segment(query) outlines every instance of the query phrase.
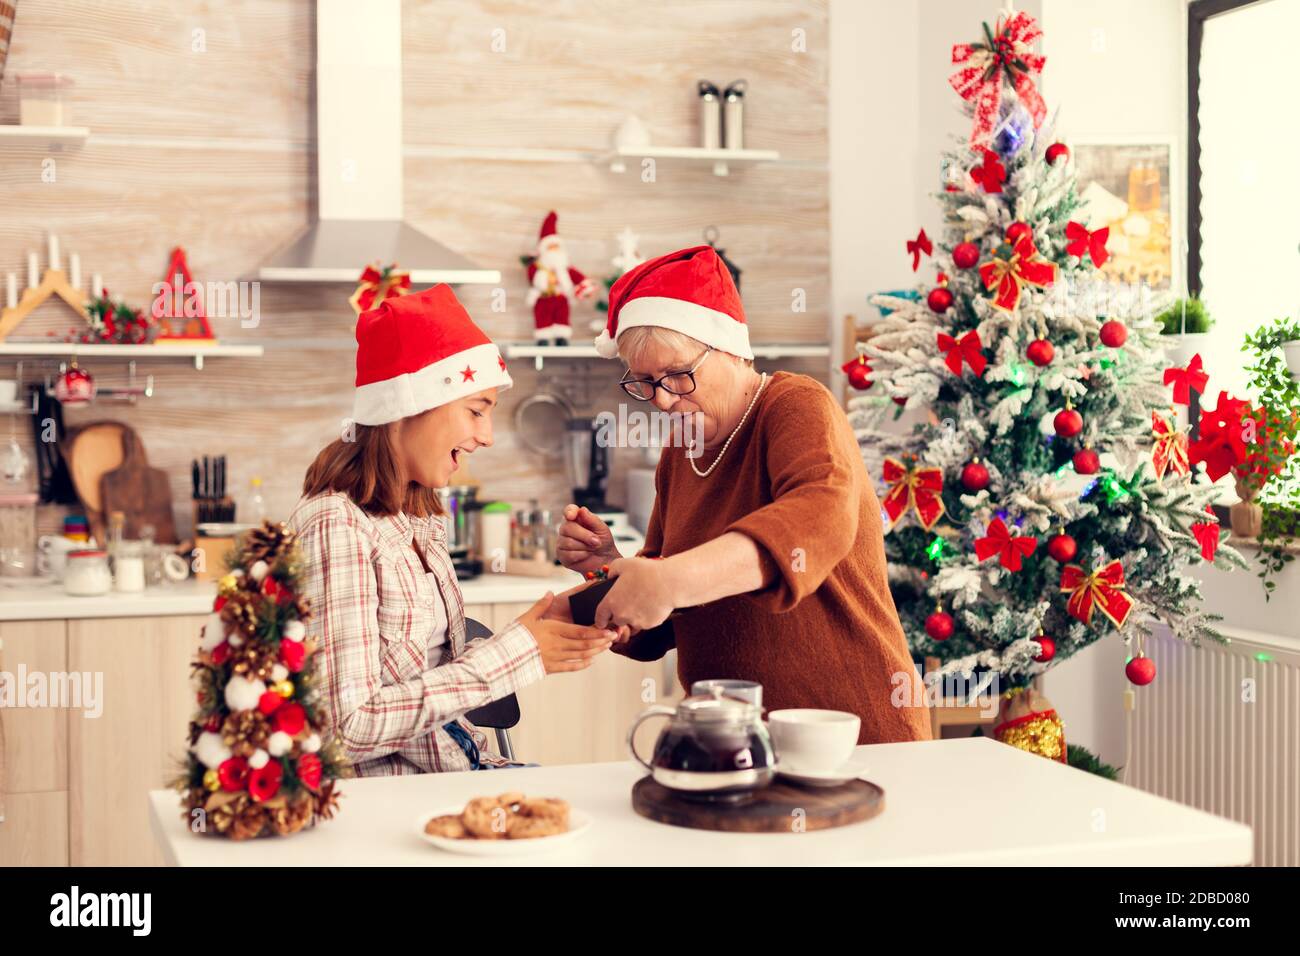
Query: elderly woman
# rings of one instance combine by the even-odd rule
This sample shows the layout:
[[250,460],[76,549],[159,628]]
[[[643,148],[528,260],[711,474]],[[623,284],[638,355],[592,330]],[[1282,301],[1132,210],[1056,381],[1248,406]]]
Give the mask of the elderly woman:
[[[728,271],[712,248],[703,245],[651,260],[626,273],[611,290],[607,327],[595,344],[603,356],[623,358],[629,368],[620,384],[628,395],[693,422],[694,447],[664,449],[657,468],[655,501],[642,552],[626,559],[618,553],[608,527],[588,510],[567,505],[557,547],[563,564],[583,572],[607,565],[615,582],[597,609],[596,625],[646,631],[612,649],[642,659],[660,657],[675,640],[681,684],[714,677],[759,681],[767,708],[820,708],[852,712],[861,716],[860,744],[931,739],[925,704],[913,705],[917,676],[887,583],[880,507],[847,419],[829,391],[814,379],[786,372],[756,372],[740,298]],[[669,638],[646,651],[645,640],[676,609]],[[907,694],[893,694],[900,681]]]

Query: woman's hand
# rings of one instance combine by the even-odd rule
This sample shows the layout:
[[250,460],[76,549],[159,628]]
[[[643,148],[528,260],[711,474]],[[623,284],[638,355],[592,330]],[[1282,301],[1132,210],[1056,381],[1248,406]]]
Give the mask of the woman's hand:
[[599,627],[586,627],[546,616],[558,599],[549,591],[517,620],[526,627],[538,645],[546,674],[585,670],[597,655],[606,650],[618,636],[617,632]]
[[609,564],[609,577],[616,580],[597,608],[595,622],[598,627],[627,627],[631,633],[660,625],[677,606],[665,562],[648,558],[635,557],[615,560]]
[[557,557],[566,568],[582,573],[599,570],[603,565],[610,564],[621,557],[609,528],[602,520],[586,508],[570,504],[565,506],[563,513],[565,520],[559,529],[556,548]]

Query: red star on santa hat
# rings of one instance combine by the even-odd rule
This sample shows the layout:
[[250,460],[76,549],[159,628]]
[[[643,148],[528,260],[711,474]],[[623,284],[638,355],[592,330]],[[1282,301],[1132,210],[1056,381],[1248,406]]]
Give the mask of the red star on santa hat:
[[461,373],[463,377],[462,381],[473,381],[475,373],[468,365]]

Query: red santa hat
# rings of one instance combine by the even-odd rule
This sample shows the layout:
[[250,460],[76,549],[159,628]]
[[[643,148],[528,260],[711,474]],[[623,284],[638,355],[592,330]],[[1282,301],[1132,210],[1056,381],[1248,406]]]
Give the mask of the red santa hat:
[[540,241],[557,233],[557,213],[551,210],[545,218],[539,231],[538,240]]
[[360,315],[356,328],[357,350],[353,420],[360,425],[381,425],[414,415],[492,387],[505,390],[513,384],[497,347],[474,323],[448,286],[442,283],[424,291],[384,300],[379,306]]
[[610,291],[606,329],[594,340],[597,353],[606,358],[617,357],[617,337],[628,329],[639,326],[654,326],[681,332],[715,348],[746,359],[753,358],[740,295],[725,264],[711,246],[705,245],[681,250],[642,263],[620,277]]

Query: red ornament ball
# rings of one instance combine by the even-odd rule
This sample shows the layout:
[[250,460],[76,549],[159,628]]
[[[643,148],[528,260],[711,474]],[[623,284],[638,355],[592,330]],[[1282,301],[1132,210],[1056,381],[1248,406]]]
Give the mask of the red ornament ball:
[[926,618],[925,627],[927,634],[936,641],[945,641],[954,633],[954,621],[951,615],[941,611],[937,611]]
[[905,407],[907,402],[907,397],[896,396],[891,399],[895,404],[901,407]]
[[1100,339],[1103,344],[1112,348],[1117,348],[1123,345],[1127,338],[1127,329],[1125,325],[1117,320],[1110,320],[1103,324],[1100,330]]
[[930,309],[936,313],[941,314],[945,312],[953,305],[954,299],[953,294],[947,288],[939,287],[930,291],[927,298],[927,303]]
[[1056,652],[1056,647],[1054,639],[1048,636],[1040,634],[1034,639],[1041,645],[1041,652],[1033,658],[1037,662],[1044,663],[1053,659]]
[[1081,475],[1089,475],[1096,474],[1100,469],[1099,455],[1094,449],[1084,448],[1075,453],[1072,460],[1075,472]]
[[968,269],[973,267],[978,263],[980,254],[978,245],[971,242],[962,242],[953,249],[952,257],[955,266],[960,269]]
[[961,471],[960,480],[965,489],[972,492],[978,491],[988,486],[990,479],[990,475],[986,466],[976,460],[966,464]]
[[1127,678],[1135,685],[1142,686],[1150,684],[1156,676],[1156,666],[1153,660],[1142,655],[1129,661],[1125,669]]
[[1058,436],[1067,438],[1075,436],[1081,432],[1083,425],[1082,418],[1078,411],[1071,409],[1064,409],[1055,416],[1053,422],[1055,431]]
[[1014,245],[1024,236],[1033,234],[1031,228],[1024,222],[1017,221],[1010,224],[1005,233],[1007,241]]
[[870,377],[871,370],[866,363],[857,363],[851,367],[847,375],[849,384],[856,390],[867,390],[872,384]]
[[1060,533],[1050,539],[1048,543],[1048,552],[1051,557],[1058,562],[1064,564],[1073,560],[1077,553],[1077,544],[1073,537],[1064,533]]
[[1050,145],[1045,152],[1046,161],[1050,164],[1054,164],[1060,158],[1068,157],[1070,150],[1065,144],[1057,142]]
[[1040,367],[1050,364],[1054,357],[1054,347],[1050,341],[1043,339],[1035,339],[1028,345],[1026,353],[1031,362]]

